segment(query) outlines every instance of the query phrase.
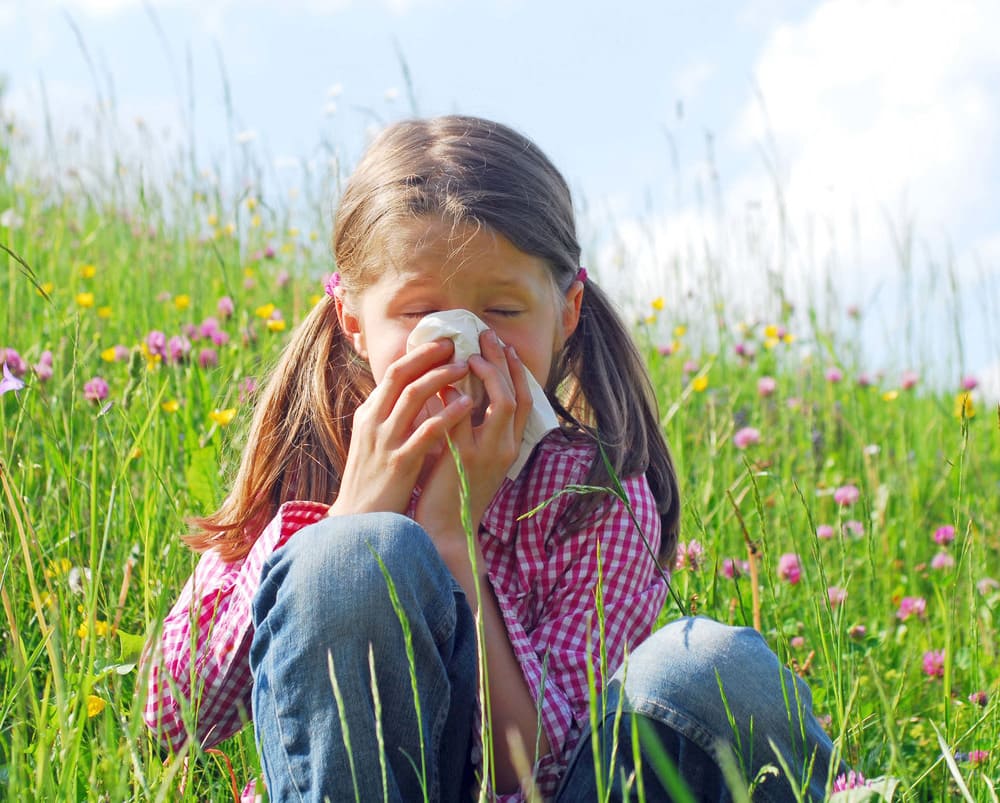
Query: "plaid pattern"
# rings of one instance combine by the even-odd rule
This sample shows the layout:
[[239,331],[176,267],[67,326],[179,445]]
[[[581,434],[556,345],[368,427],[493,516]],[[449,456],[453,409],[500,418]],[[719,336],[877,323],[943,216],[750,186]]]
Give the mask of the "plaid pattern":
[[[544,798],[551,797],[589,718],[589,671],[593,670],[597,689],[604,683],[598,658],[602,649],[601,624],[597,615],[598,578],[604,611],[603,638],[608,677],[621,663],[625,654],[650,633],[668,592],[651,555],[659,549],[659,517],[645,477],[630,478],[622,482],[649,549],[635,529],[626,506],[608,493],[577,530],[563,527],[573,493],[554,496],[567,486],[584,482],[593,454],[593,446],[555,431],[542,441],[516,481],[506,480],[483,517],[480,538],[489,576],[514,650],[530,690],[540,706],[541,720],[552,751],[535,764],[535,781]],[[252,634],[251,605],[265,558],[298,530],[321,519],[329,508],[316,502],[291,502],[284,504],[243,561],[226,565],[212,553],[205,553],[165,621],[162,638],[146,661],[150,668],[144,718],[163,743],[176,750],[192,735],[206,747],[229,737],[249,719],[251,683],[248,655]],[[190,714],[189,700],[196,701],[197,721],[187,722],[183,717]],[[550,499],[550,503],[533,516],[517,519]],[[522,801],[520,793],[498,797],[503,801]]]

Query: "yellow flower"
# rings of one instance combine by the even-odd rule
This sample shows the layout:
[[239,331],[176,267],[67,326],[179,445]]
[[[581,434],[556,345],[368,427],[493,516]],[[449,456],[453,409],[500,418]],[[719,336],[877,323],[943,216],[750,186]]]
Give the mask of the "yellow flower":
[[309,233],[309,238],[311,242],[316,242],[319,238],[319,233],[312,229]]
[[251,212],[255,210],[258,204],[257,200],[254,196],[250,196],[246,199],[246,203],[247,209]]
[[955,399],[954,414],[956,418],[963,419],[970,419],[975,417],[976,413],[971,393],[968,392],[958,393]]
[[190,305],[190,296],[187,294],[178,294],[173,300],[175,308],[180,311],[186,310]]
[[261,226],[262,220],[260,214],[255,213],[252,217],[250,223],[251,227],[256,228]]
[[767,337],[764,341],[764,346],[766,349],[771,350],[781,342],[775,337]]
[[84,264],[80,266],[79,271],[80,276],[85,279],[89,279],[93,278],[96,274],[96,266],[92,264]]
[[[110,629],[109,625],[106,621],[96,620],[94,627],[94,632],[96,636],[103,637],[107,635]],[[79,625],[77,632],[79,638],[84,639],[88,636],[89,632],[88,622],[84,621]]]
[[35,291],[40,295],[51,295],[54,290],[54,282],[48,281],[41,284],[40,289]]
[[112,308],[109,306],[102,306],[97,309],[97,316],[102,319],[110,319],[112,315]]
[[293,243],[288,242],[281,245],[280,251],[284,254],[289,255],[294,253],[294,249],[295,247]]
[[894,389],[885,392],[882,396],[883,400],[887,402],[891,402],[897,400],[900,391]]
[[87,696],[86,705],[87,714],[88,718],[92,718],[102,712],[106,706],[106,701],[102,698],[98,696],[91,694]]
[[686,325],[678,325],[674,327],[673,333],[675,338],[681,338],[685,336],[687,329]]
[[648,325],[653,325],[656,321],[655,315],[651,314],[644,319],[644,323]]
[[299,236],[299,229],[295,227],[288,228],[288,236],[293,239]]
[[146,343],[142,342],[140,345],[140,349],[147,362],[147,370],[153,371],[162,360],[162,355],[158,354],[152,354],[149,349]]
[[51,562],[48,569],[45,572],[45,577],[51,579],[68,574],[73,565],[68,558],[63,557]]
[[697,392],[702,392],[706,390],[709,384],[708,377],[704,375],[693,378],[692,385],[693,390]]
[[227,426],[234,419],[236,412],[236,408],[227,408],[223,410],[215,409],[209,415],[212,421],[221,427]]
[[161,408],[164,412],[169,413],[176,413],[179,409],[180,405],[178,399],[171,399],[161,403]]
[[286,323],[284,319],[277,318],[279,319],[269,319],[266,323],[267,329],[271,332],[280,332],[286,330]]
[[234,223],[228,222],[224,228],[224,232],[227,236],[231,236],[235,233],[236,227]]
[[255,315],[260,318],[265,319],[269,319],[274,312],[276,307],[272,302],[258,307],[255,311]]
[[793,343],[796,337],[791,333],[785,333],[781,339],[784,343],[789,344]]
[[116,351],[115,347],[111,347],[101,351],[100,356],[103,361],[110,363],[116,362]]
[[778,336],[778,326],[774,324],[770,324],[765,327],[764,332],[765,338],[777,340]]
[[651,302],[651,305],[654,310],[659,311],[663,311],[665,304],[664,300],[662,296],[654,298]]
[[207,223],[209,227],[215,228],[218,224],[219,220],[217,214],[212,213],[207,216]]
[[80,307],[89,308],[93,306],[95,301],[94,294],[91,292],[83,292],[77,294],[75,298],[76,302]]
[[129,456],[131,460],[136,460],[142,457],[143,453],[142,449],[137,446],[131,451]]

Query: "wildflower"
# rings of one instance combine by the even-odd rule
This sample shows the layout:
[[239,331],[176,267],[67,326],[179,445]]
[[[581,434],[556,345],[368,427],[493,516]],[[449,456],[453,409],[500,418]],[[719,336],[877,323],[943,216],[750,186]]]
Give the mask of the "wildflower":
[[662,356],[667,357],[671,356],[675,350],[674,345],[676,344],[672,343],[670,344],[662,345],[657,348],[658,353]]
[[264,250],[264,258],[270,260],[275,258],[276,252],[273,246],[268,245]]
[[833,538],[835,534],[834,527],[828,524],[821,524],[816,529],[816,537],[822,540],[828,540]]
[[968,755],[968,761],[974,765],[979,765],[986,762],[989,756],[988,752],[984,750],[971,750]]
[[75,300],[78,305],[83,308],[88,308],[93,307],[95,300],[94,294],[91,292],[82,292],[75,295]]
[[860,318],[861,312],[860,307],[856,304],[852,304],[847,306],[846,311],[848,317],[855,320]]
[[954,409],[954,416],[961,420],[967,420],[975,417],[976,413],[973,399],[971,393],[967,391],[956,395]]
[[758,429],[751,427],[743,427],[734,434],[733,441],[734,445],[741,450],[745,449],[760,442],[761,438],[761,434]]
[[923,653],[923,673],[929,677],[943,677],[944,673],[945,654],[945,650],[930,650]]
[[[107,636],[110,631],[110,627],[108,622],[99,619],[94,622],[94,634],[99,637]],[[82,639],[88,638],[89,633],[89,628],[87,622],[82,622],[77,630],[77,636]]]
[[940,570],[950,568],[955,565],[955,559],[948,553],[940,550],[932,559],[930,565],[933,570]]
[[211,420],[221,427],[227,426],[234,419],[236,412],[236,408],[227,408],[222,410],[218,409],[213,410],[209,415]]
[[853,505],[860,497],[860,491],[857,486],[851,484],[839,487],[835,491],[833,496],[835,503],[843,507]]
[[4,361],[2,369],[3,377],[0,381],[0,396],[10,391],[18,392],[25,387],[25,383],[20,379],[13,375],[6,361]]
[[227,319],[233,315],[235,307],[232,298],[227,295],[220,298],[217,304],[217,309],[220,316]]
[[872,383],[872,379],[870,375],[862,371],[858,376],[856,380],[857,385],[861,387],[869,387]]
[[111,306],[104,306],[98,307],[97,312],[97,317],[104,320],[111,319],[113,312]]
[[102,350],[100,354],[101,359],[106,362],[111,363],[116,362],[117,356],[116,347],[109,347],[109,348]]
[[211,348],[202,348],[198,355],[198,363],[202,369],[207,369],[216,367],[218,364],[218,355],[215,349]]
[[968,698],[971,703],[984,707],[987,705],[988,697],[986,690],[978,690],[971,693]]
[[843,374],[841,370],[834,366],[832,366],[826,369],[825,376],[826,380],[831,383],[837,383],[841,382],[843,378]]
[[82,595],[84,591],[84,584],[91,580],[91,572],[89,568],[84,567],[82,568],[74,566],[69,571],[67,578],[67,584],[71,592],[78,595]]
[[159,303],[163,303],[165,304],[171,301],[173,295],[168,291],[161,291],[156,297],[156,301]]
[[762,397],[769,397],[774,393],[777,387],[777,382],[772,376],[764,376],[758,379],[757,388],[758,395]]
[[904,371],[900,377],[900,385],[903,390],[911,390],[919,381],[919,374],[913,371]]
[[33,370],[40,381],[45,382],[49,380],[53,374],[53,367],[52,369],[53,359],[51,350],[45,350],[40,354],[38,362],[33,366]]
[[971,375],[967,375],[962,379],[961,384],[962,389],[966,391],[971,391],[977,388],[979,383],[977,378]]
[[881,450],[879,445],[875,444],[869,444],[864,447],[863,452],[866,456],[870,457],[874,457],[878,455]]
[[841,587],[835,586],[830,586],[827,590],[828,598],[831,606],[835,608],[843,604],[847,597],[847,591]]
[[87,696],[86,705],[86,709],[88,718],[93,718],[102,712],[106,706],[106,702],[102,697],[91,694]]
[[975,583],[977,590],[981,595],[986,596],[993,591],[1000,589],[1000,582],[991,577],[985,577]]
[[746,342],[739,342],[734,347],[735,353],[739,356],[752,361],[756,355],[756,351],[752,343]]
[[687,327],[682,324],[674,327],[673,334],[675,338],[683,338],[687,331]]
[[796,584],[800,581],[802,572],[801,565],[798,555],[794,553],[785,553],[780,556],[778,564],[778,576],[792,585]]
[[12,348],[0,348],[0,359],[5,360],[11,372],[17,377],[21,377],[27,372],[27,364],[18,351]]
[[865,625],[861,624],[855,624],[848,631],[849,637],[854,640],[860,640],[865,638],[867,634],[867,629]]
[[699,571],[704,554],[704,550],[699,541],[693,540],[687,543],[683,542],[678,542],[677,555],[674,568],[679,569],[689,568],[693,571]]
[[229,334],[221,329],[216,329],[211,333],[210,338],[215,346],[223,346],[228,343],[230,338]]
[[862,773],[853,771],[847,773],[838,775],[834,782],[832,789],[833,793],[846,791],[857,788],[867,787],[869,783]]
[[191,349],[191,343],[184,337],[175,335],[170,338],[166,347],[166,356],[169,363],[178,363],[183,361],[187,356]]
[[101,376],[95,376],[84,384],[83,391],[84,398],[93,402],[97,402],[107,398],[109,391],[108,383]]
[[805,644],[805,640],[803,636],[795,636],[790,639],[790,645],[793,649],[800,650],[804,648]]
[[727,558],[722,561],[721,574],[728,579],[733,579],[749,573],[749,563],[746,561],[741,561],[731,558]]
[[270,319],[276,309],[275,305],[272,303],[268,303],[256,308],[254,314],[258,317],[265,320]]
[[664,300],[662,296],[654,298],[651,302],[651,306],[654,310],[659,311],[663,311],[665,304]]
[[84,264],[79,267],[79,275],[84,279],[92,279],[96,274],[96,266],[92,264]]
[[251,397],[255,392],[257,388],[257,383],[254,377],[247,377],[239,383],[239,402],[243,403]]
[[849,535],[859,537],[864,535],[864,527],[863,523],[857,520],[852,519],[844,522],[843,525],[843,531],[844,535]]
[[696,373],[699,371],[700,367],[699,363],[693,360],[687,360],[683,365],[682,369],[684,373],[689,374]]
[[161,410],[165,412],[170,414],[174,413],[178,411],[180,407],[179,401],[175,399],[171,399],[165,401],[161,403]]
[[944,525],[939,527],[934,531],[933,538],[936,543],[940,545],[947,545],[953,542],[955,538],[955,528],[950,525]]
[[190,296],[187,294],[178,294],[173,300],[174,306],[178,311],[182,311],[186,309],[190,306]]
[[272,318],[266,321],[266,326],[269,332],[280,332],[286,330],[286,322],[281,318]]
[[774,324],[770,324],[764,327],[764,334],[765,338],[770,339],[777,340],[780,338],[778,326]]
[[899,620],[905,621],[914,616],[922,619],[925,617],[926,609],[926,600],[922,597],[903,597],[900,602],[898,610],[896,615]]
[[153,356],[166,357],[167,337],[162,331],[156,330],[152,330],[147,335],[145,342],[149,354]]
[[882,395],[882,399],[887,402],[892,402],[897,399],[899,394],[898,390],[893,389],[885,392]]
[[17,214],[13,208],[8,208],[1,213],[0,214],[0,227],[2,227],[14,230],[22,227],[24,223],[24,218]]
[[703,392],[707,389],[709,382],[707,376],[697,376],[692,382],[692,389],[696,392]]

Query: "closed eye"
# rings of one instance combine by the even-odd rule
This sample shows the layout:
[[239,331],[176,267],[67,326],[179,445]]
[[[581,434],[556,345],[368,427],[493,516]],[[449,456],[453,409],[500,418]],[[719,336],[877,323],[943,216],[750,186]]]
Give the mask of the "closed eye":
[[511,309],[489,309],[485,311],[487,315],[492,315],[510,318],[523,314],[523,310]]

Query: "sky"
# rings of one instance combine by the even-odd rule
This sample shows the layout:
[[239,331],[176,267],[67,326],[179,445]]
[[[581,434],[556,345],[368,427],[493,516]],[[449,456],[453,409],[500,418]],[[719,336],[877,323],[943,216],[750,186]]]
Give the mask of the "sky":
[[295,182],[297,165],[335,158],[352,165],[375,128],[398,117],[458,112],[494,118],[525,132],[547,152],[573,187],[589,271],[633,306],[663,295],[679,319],[721,296],[735,313],[762,320],[776,316],[776,287],[799,308],[820,303],[831,325],[844,326],[851,305],[862,311],[858,332],[875,369],[922,369],[951,381],[972,372],[1000,397],[1000,148],[1000,50],[995,44],[1000,8],[994,0],[891,2],[887,0],[617,0],[287,0],[281,3],[262,0],[0,0],[0,71],[7,79],[6,107],[41,139],[46,106],[57,131],[88,125],[99,99],[113,99],[117,124],[127,131],[140,117],[163,144],[194,135],[207,165],[235,149],[252,149],[286,184]]

